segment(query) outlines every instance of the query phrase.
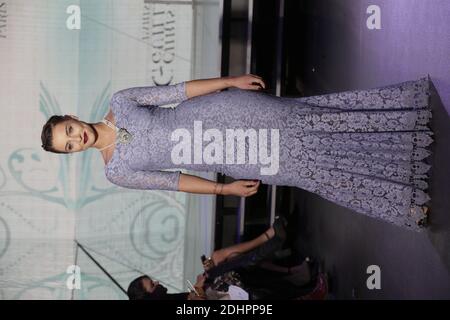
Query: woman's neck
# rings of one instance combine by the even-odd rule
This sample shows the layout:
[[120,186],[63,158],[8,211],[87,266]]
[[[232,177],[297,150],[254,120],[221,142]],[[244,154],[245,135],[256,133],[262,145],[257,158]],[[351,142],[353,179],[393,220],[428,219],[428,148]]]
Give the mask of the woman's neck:
[[110,145],[114,142],[115,138],[115,130],[100,122],[93,124],[92,125],[94,129],[97,133],[97,140],[92,147],[99,149],[105,148],[106,146]]

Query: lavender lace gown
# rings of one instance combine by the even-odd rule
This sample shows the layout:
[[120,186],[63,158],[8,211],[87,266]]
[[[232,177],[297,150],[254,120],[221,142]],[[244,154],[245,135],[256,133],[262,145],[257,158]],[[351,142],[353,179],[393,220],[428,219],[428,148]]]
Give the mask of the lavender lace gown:
[[[355,90],[309,97],[294,98],[278,97],[265,93],[235,88],[188,99],[185,92],[185,82],[166,86],[129,88],[115,93],[111,100],[111,107],[117,126],[127,129],[133,136],[132,141],[126,144],[118,143],[111,159],[105,167],[106,176],[113,183],[127,188],[169,190],[178,190],[180,168],[198,171],[209,171],[220,172],[236,179],[260,179],[262,183],[299,187],[317,194],[326,199],[360,213],[417,231],[421,230],[415,222],[424,215],[417,206],[431,200],[426,192],[429,166],[424,160],[430,155],[429,145],[433,142],[432,133],[428,126],[431,116],[431,110],[429,106],[430,82],[429,76],[419,79],[366,90]],[[248,156],[243,164],[226,164],[225,129],[279,129],[279,166],[277,175],[261,175],[262,163],[249,164]],[[194,138],[194,121],[202,121],[202,131],[212,128],[220,130],[224,136],[223,163],[194,163],[193,147],[191,164],[173,164],[171,156],[172,147],[179,142],[171,141],[171,133],[178,128],[186,128]],[[161,108],[157,106],[179,102],[176,108]],[[270,155],[270,134],[266,133]],[[246,152],[250,145],[246,138]],[[211,142],[203,142],[203,149]]]

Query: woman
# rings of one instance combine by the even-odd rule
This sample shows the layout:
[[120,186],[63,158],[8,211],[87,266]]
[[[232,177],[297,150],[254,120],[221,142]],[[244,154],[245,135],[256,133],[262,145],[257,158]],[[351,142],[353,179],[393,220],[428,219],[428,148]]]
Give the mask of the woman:
[[[298,187],[317,194],[331,201],[372,217],[414,230],[420,230],[420,223],[428,208],[419,206],[431,199],[424,191],[428,186],[426,173],[430,167],[423,160],[431,154],[427,148],[433,140],[431,131],[427,126],[431,117],[431,110],[429,106],[430,77],[366,90],[356,90],[302,98],[279,97],[257,91],[266,86],[259,76],[242,76],[188,81],[166,86],[128,88],[115,93],[110,102],[111,109],[103,122],[89,124],[69,116],[50,118],[42,130],[42,147],[48,151],[63,153],[83,151],[93,147],[101,151],[105,164],[105,174],[112,183],[128,188],[169,190],[196,193],[250,196],[256,193],[260,182],[244,181],[257,179],[264,183]],[[216,171],[241,180],[228,184],[221,184],[176,171],[165,170],[182,168],[198,171]],[[179,102],[177,108],[161,108],[157,106]],[[230,87],[235,87],[227,91],[215,92]]]

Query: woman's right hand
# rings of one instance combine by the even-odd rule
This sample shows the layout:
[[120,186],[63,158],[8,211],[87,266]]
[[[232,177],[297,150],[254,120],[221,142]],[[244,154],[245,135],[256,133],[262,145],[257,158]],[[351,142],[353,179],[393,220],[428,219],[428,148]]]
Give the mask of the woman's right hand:
[[258,190],[259,184],[260,186],[260,181],[258,180],[238,180],[231,183],[226,184],[224,187],[226,194],[239,196],[244,197],[246,197],[254,195]]

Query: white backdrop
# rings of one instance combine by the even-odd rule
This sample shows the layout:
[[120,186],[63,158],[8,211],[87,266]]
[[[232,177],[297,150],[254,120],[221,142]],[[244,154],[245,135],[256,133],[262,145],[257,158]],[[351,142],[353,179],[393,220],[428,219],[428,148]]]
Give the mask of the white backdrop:
[[[50,114],[75,114],[85,121],[99,121],[108,109],[109,99],[115,91],[128,87],[180,82],[196,78],[217,77],[219,73],[219,20],[220,2],[207,0],[201,5],[194,5],[188,1],[151,4],[147,0],[43,1],[10,0],[0,2],[0,9],[6,12],[6,28],[0,29],[0,137],[0,295],[1,299],[123,299],[127,298],[74,243],[74,239],[80,242],[105,269],[125,288],[134,277],[146,273],[161,281],[173,292],[186,290],[186,279],[193,280],[201,270],[200,255],[211,252],[214,197],[162,191],[138,191],[115,187],[106,180],[100,155],[94,151],[69,156],[45,153],[40,146],[40,131]],[[81,268],[81,289],[69,290],[66,285],[67,267],[75,264]],[[70,5],[80,6],[80,30],[68,29],[66,23],[73,12],[65,12]],[[212,180],[213,175],[201,175]],[[160,58],[163,51],[166,62]]]

